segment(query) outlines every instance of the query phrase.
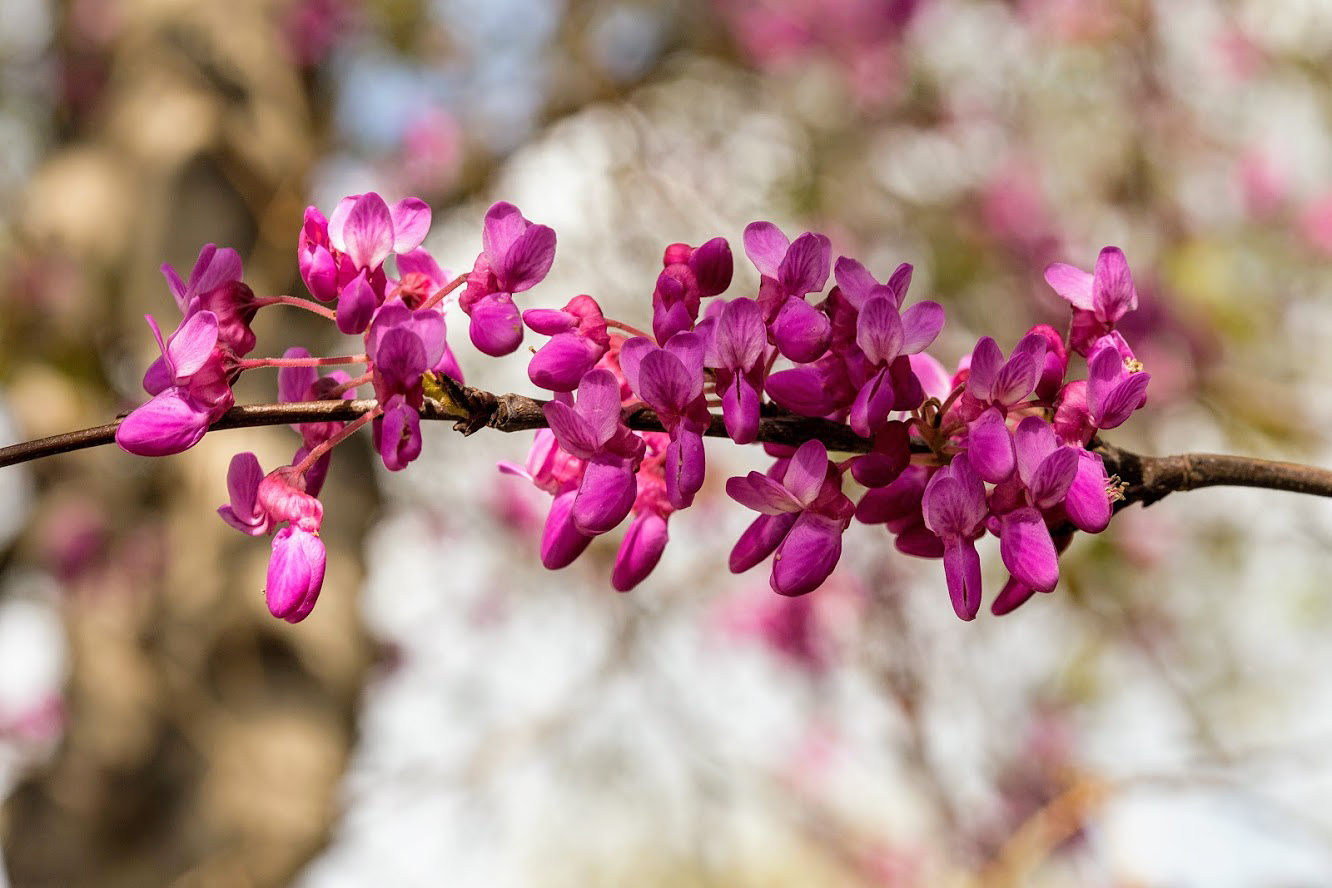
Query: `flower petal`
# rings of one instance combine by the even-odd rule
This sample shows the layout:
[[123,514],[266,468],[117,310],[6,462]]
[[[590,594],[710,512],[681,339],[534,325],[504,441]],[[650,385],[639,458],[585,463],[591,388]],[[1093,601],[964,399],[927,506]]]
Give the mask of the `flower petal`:
[[496,358],[512,353],[520,346],[523,336],[523,327],[519,312],[508,293],[497,293],[484,296],[471,305],[469,337],[474,346],[483,353]]
[[817,589],[833,571],[841,556],[843,527],[841,523],[818,513],[806,511],[802,512],[777,548],[771,578],[771,587],[780,594],[788,596],[802,595]]
[[828,473],[829,464],[826,447],[821,441],[811,440],[803,443],[792,456],[784,474],[783,485],[797,501],[806,507],[811,506],[819,496]]
[[901,352],[905,336],[902,319],[891,297],[886,295],[877,295],[867,300],[857,318],[856,331],[856,343],[871,364],[880,365],[891,363]]
[[653,511],[646,511],[637,515],[631,523],[619,548],[612,573],[612,585],[617,591],[626,592],[638,585],[657,566],[668,540],[667,522],[664,517]]
[[802,296],[807,293],[821,291],[829,276],[831,247],[830,240],[824,235],[806,231],[792,243],[780,265],[777,277],[787,295]]
[[637,489],[635,473],[624,460],[605,460],[594,458],[589,461],[571,511],[574,526],[581,532],[590,535],[597,535],[613,529],[627,516],[633,505]]
[[1049,531],[1042,516],[1033,508],[1025,507],[1006,514],[1000,520],[1000,549],[1003,562],[1014,578],[1036,590],[1046,592],[1051,591],[1057,584],[1059,576],[1057,554]]
[[1003,353],[993,338],[986,336],[978,340],[971,357],[969,374],[966,391],[979,401],[990,402],[995,380],[1000,370],[1004,365]]
[[746,253],[761,275],[775,279],[779,277],[779,269],[789,249],[790,242],[777,226],[768,221],[755,221],[746,227],[743,238]]
[[980,561],[973,542],[965,539],[955,539],[945,544],[943,558],[945,574],[953,607],[958,617],[968,621],[974,619],[979,610],[982,595]]
[[529,289],[545,278],[553,264],[557,239],[554,230],[544,225],[531,225],[506,251],[500,263],[492,268],[505,291],[515,293]]
[[1044,273],[1045,280],[1058,294],[1076,308],[1089,311],[1093,309],[1093,275],[1067,264],[1055,262],[1047,266]]
[[827,316],[800,298],[793,297],[786,300],[772,323],[772,330],[774,342],[783,355],[798,363],[807,363],[815,361],[827,351],[831,337],[831,325]]
[[1041,464],[1058,446],[1054,430],[1049,423],[1039,417],[1031,416],[1021,420],[1014,434],[1019,477],[1025,485],[1030,486],[1037,469]]
[[390,208],[393,235],[392,252],[400,254],[408,253],[420,246],[428,232],[431,222],[431,209],[425,202],[417,198],[409,197],[399,201]]
[[1084,450],[1078,450],[1079,461],[1076,474],[1064,501],[1064,507],[1070,521],[1081,530],[1091,533],[1099,533],[1107,527],[1112,517],[1113,509],[1107,490],[1109,483],[1101,456]]
[[299,622],[309,615],[317,600],[325,573],[326,553],[324,545],[317,534],[289,526],[279,531],[274,539],[267,575],[265,594],[269,610],[275,616],[293,623]]
[[935,341],[945,322],[945,315],[943,307],[936,302],[926,301],[915,304],[902,313],[901,320],[903,339],[899,350],[899,354],[916,354],[921,352]]
[[211,356],[218,340],[218,318],[212,311],[197,311],[185,320],[167,343],[166,352],[168,364],[178,382],[183,382],[200,370]]
[[572,508],[577,495],[577,490],[570,490],[554,498],[543,529],[540,551],[541,562],[546,569],[555,570],[568,566],[585,550],[593,538],[579,531],[572,521]]
[[730,553],[728,564],[731,573],[742,573],[766,559],[780,544],[796,521],[799,513],[792,512],[780,514],[761,514],[742,534]]
[[1015,465],[1015,452],[1013,436],[1007,428],[1003,415],[995,408],[989,408],[968,426],[967,453],[971,464],[980,478],[987,482],[998,483],[1007,479],[1013,472]]
[[143,456],[162,456],[180,453],[192,447],[201,440],[214,418],[213,412],[190,397],[180,388],[170,386],[149,401],[129,413],[116,430],[116,443],[127,452]]
[[394,241],[393,220],[389,209],[382,197],[375,192],[367,192],[358,199],[348,215],[343,232],[347,254],[357,268],[370,271],[379,268],[392,250]]
[[1114,324],[1128,312],[1137,308],[1138,300],[1130,269],[1123,253],[1118,247],[1106,246],[1099,254],[1096,265],[1092,290],[1092,309],[1098,321]]
[[762,359],[767,342],[766,331],[760,307],[754,300],[741,296],[726,304],[715,329],[714,342],[719,366],[737,372],[753,368]]

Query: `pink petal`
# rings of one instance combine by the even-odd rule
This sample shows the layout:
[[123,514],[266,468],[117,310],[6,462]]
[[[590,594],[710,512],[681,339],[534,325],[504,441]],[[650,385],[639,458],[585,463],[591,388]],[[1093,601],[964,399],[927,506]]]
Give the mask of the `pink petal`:
[[[437,262],[428,251],[419,247],[408,251],[397,250],[395,240],[395,247],[397,267],[400,277],[415,273],[425,276],[435,288],[439,288],[450,282],[452,275],[440,267]],[[395,235],[397,234],[396,219],[395,217]]]
[[803,595],[819,587],[831,573],[841,557],[843,525],[821,514],[807,511],[801,513],[777,549],[771,577],[771,587],[780,594],[788,596]]
[[572,518],[572,508],[578,492],[571,490],[554,498],[543,529],[540,552],[541,563],[548,569],[555,570],[568,566],[586,549],[593,537],[582,533],[575,527]]
[[[347,249],[345,230],[351,212],[362,195],[358,194],[348,196],[341,199],[327,221],[327,234],[330,245],[339,252],[346,253]],[[312,207],[307,209],[306,220],[307,227],[311,219],[310,212],[312,208],[318,214],[318,209]]]
[[1091,533],[1099,533],[1107,527],[1114,512],[1107,489],[1109,484],[1101,456],[1080,449],[1077,472],[1064,500],[1064,507],[1070,521],[1081,530]]
[[631,389],[636,392],[640,390],[639,379],[641,361],[646,355],[657,351],[659,347],[649,339],[645,337],[636,337],[625,342],[621,347],[619,358],[621,370]]
[[1007,479],[1013,472],[1015,465],[1015,452],[1013,436],[1007,428],[1003,415],[996,408],[989,408],[968,426],[967,453],[971,464],[980,478],[987,482],[998,483]]
[[1057,554],[1049,531],[1040,513],[1029,507],[1016,510],[1002,517],[1000,524],[1000,547],[1002,560],[1014,578],[1036,590],[1047,592],[1053,590],[1059,579]]
[[1109,245],[1100,252],[1094,273],[1092,308],[1097,320],[1107,323],[1115,323],[1128,312],[1137,308],[1138,301],[1130,269],[1121,249]]
[[696,387],[701,393],[702,375],[700,371],[697,380],[691,379],[681,362],[672,354],[659,348],[643,357],[639,367],[639,386],[638,395],[661,414],[676,415],[683,413],[685,406],[692,400],[691,393]]
[[736,375],[731,385],[727,386],[722,392],[723,416],[728,434],[736,444],[749,444],[756,440],[760,418],[760,395],[743,375]]
[[622,461],[602,461],[594,458],[588,464],[571,512],[574,526],[584,534],[597,535],[611,530],[623,520],[632,508],[637,490],[636,478],[631,468]]
[[846,257],[839,257],[834,266],[835,279],[843,294],[854,308],[860,310],[869,296],[871,290],[879,284],[872,275],[859,261]]
[[775,515],[803,511],[804,505],[786,487],[764,474],[757,472],[750,472],[747,476],[729,478],[726,483],[726,493],[735,501],[746,507],[766,515]]
[[790,246],[778,269],[778,278],[788,295],[801,295],[822,290],[829,276],[831,247],[829,239],[821,234],[806,232],[797,238]]
[[212,413],[178,388],[172,387],[161,392],[148,402],[133,411],[122,420],[116,432],[116,442],[124,451],[143,456],[164,456],[182,452],[192,447],[202,439],[213,419]]
[[980,561],[973,542],[969,540],[956,539],[946,544],[943,556],[945,574],[950,596],[956,615],[966,621],[974,619],[979,610],[982,595]]
[[496,276],[504,290],[513,293],[521,292],[531,288],[545,278],[553,264],[556,246],[556,233],[549,227],[542,225],[531,225],[506,251],[498,264],[493,266]]
[[1048,509],[1063,501],[1078,471],[1079,462],[1078,451],[1070,447],[1061,447],[1052,453],[1040,464],[1028,486],[1033,504],[1039,509]]
[[497,268],[513,243],[526,231],[530,224],[513,204],[501,201],[492,205],[485,215],[482,235],[483,249],[492,269]]
[[828,473],[829,463],[825,445],[817,440],[811,440],[803,443],[792,456],[783,479],[783,485],[795,499],[806,507],[811,506],[819,496]]
[[799,513],[792,512],[777,515],[761,514],[742,534],[730,553],[728,564],[731,573],[742,573],[766,559],[777,547],[785,537],[796,521]]
[[177,381],[182,382],[197,373],[211,357],[218,340],[218,318],[212,311],[199,311],[186,319],[172,337],[166,348],[167,361]]
[[407,253],[419,247],[428,232],[431,222],[431,210],[425,202],[417,198],[409,197],[399,201],[390,208],[393,236],[391,251],[400,254]]
[[744,245],[747,256],[763,276],[775,279],[779,277],[779,269],[788,251],[790,243],[784,234],[770,222],[757,220],[746,227],[743,237]]
[[265,592],[269,610],[275,616],[293,623],[303,620],[312,610],[317,600],[325,573],[326,555],[325,548],[318,535],[290,526],[279,531],[273,542]]
[[1076,308],[1089,311],[1093,309],[1093,275],[1067,264],[1055,262],[1047,266],[1044,273],[1045,280],[1060,296],[1069,302]]
[[392,250],[394,238],[393,223],[389,208],[382,198],[376,192],[366,192],[356,201],[347,217],[343,232],[348,256],[357,268],[372,271],[380,267]]
[[862,437],[874,437],[887,422],[896,400],[896,395],[887,367],[878,372],[861,387],[852,406],[848,419],[853,430]]
[[626,592],[638,585],[657,566],[668,540],[667,521],[656,512],[648,511],[638,514],[631,524],[618,550],[612,574],[612,585],[617,591]]
[[369,326],[378,303],[377,295],[368,280],[368,272],[366,268],[362,268],[358,275],[341,290],[335,315],[336,323],[340,331],[349,335],[361,334]]
[[620,384],[610,370],[602,368],[593,370],[584,376],[579,385],[575,411],[586,424],[599,446],[609,442],[619,428],[622,416],[621,409]]
[[856,342],[871,364],[880,365],[889,363],[901,353],[904,337],[903,321],[890,296],[878,295],[867,300],[857,319]]
[[915,304],[902,313],[901,320],[904,338],[900,348],[900,354],[916,354],[921,352],[935,341],[945,322],[945,316],[943,308],[937,302],[927,301]]
[[772,329],[774,342],[783,355],[798,363],[809,363],[817,360],[827,351],[831,337],[831,325],[827,315],[800,299],[792,297],[786,300],[773,322]]
[[981,338],[974,348],[971,358],[969,376],[967,382],[967,392],[980,401],[989,402],[992,396],[995,379],[1004,363],[1003,353],[993,338],[987,336]]
[[763,356],[767,340],[761,309],[754,300],[742,296],[727,303],[715,328],[714,340],[719,366],[734,371],[746,370],[756,366]]
[[1058,446],[1053,428],[1040,417],[1033,416],[1024,418],[1014,433],[1019,476],[1025,485],[1030,485],[1038,467]]
[[519,312],[507,293],[485,295],[472,304],[470,315],[469,337],[475,347],[482,352],[493,357],[499,357],[512,353],[522,344],[523,328]]

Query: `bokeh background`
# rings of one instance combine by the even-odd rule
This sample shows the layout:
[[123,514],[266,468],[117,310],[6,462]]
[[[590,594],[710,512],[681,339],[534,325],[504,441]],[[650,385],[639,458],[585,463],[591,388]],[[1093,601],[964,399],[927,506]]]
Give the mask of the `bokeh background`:
[[[325,496],[329,575],[315,614],[295,628],[268,617],[260,594],[268,549],[217,521],[230,455],[247,448],[277,466],[298,443],[287,428],[219,432],[181,456],[149,462],[105,447],[0,472],[0,886],[127,886],[1327,886],[1332,873],[1332,508],[1295,495],[1218,489],[1123,512],[1103,536],[1079,538],[1063,561],[1061,588],[1003,619],[955,620],[939,565],[897,555],[882,528],[853,526],[839,571],[814,595],[789,601],[769,592],[765,569],[731,577],[725,554],[751,516],[722,493],[726,476],[764,465],[761,455],[709,442],[709,482],[696,507],[675,517],[664,564],[628,596],[607,583],[617,540],[600,539],[574,567],[547,574],[535,555],[546,496],[494,471],[497,459],[522,460],[528,435],[459,437],[441,423],[410,470],[390,477],[360,437],[339,449]],[[503,198],[559,232],[555,271],[523,304],[557,306],[586,291],[617,317],[644,322],[664,245],[739,234],[755,218],[823,232],[882,278],[899,260],[915,263],[914,295],[943,302],[950,322],[933,352],[951,363],[987,332],[1009,346],[1031,324],[1065,317],[1040,272],[1053,259],[1088,267],[1105,243],[1125,248],[1143,301],[1127,332],[1153,377],[1151,404],[1112,440],[1150,454],[1204,448],[1332,465],[1332,5],[1310,0],[474,0],[0,0],[0,436],[13,441],[101,423],[144,399],[138,382],[155,349],[141,315],[172,311],[159,263],[187,269],[204,242],[238,248],[257,294],[302,293],[294,251],[303,208],[369,189],[426,198],[436,210],[428,246],[447,268],[470,268],[486,206]],[[298,312],[273,307],[257,323],[262,355],[299,343],[330,353],[342,343]],[[530,393],[522,362],[478,356],[455,320],[450,337],[472,384]],[[272,401],[274,380],[247,373],[238,401]],[[758,277],[741,257],[732,296],[753,291]],[[991,595],[1003,574],[993,546],[982,550]]]

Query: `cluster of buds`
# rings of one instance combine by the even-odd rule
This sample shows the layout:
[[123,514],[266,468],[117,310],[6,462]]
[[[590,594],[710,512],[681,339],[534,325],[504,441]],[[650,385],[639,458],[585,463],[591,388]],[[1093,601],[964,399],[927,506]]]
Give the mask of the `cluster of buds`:
[[[1128,263],[1117,247],[1103,249],[1091,273],[1058,262],[1046,269],[1045,279],[1074,309],[1067,338],[1045,324],[1033,328],[1007,355],[994,339],[983,336],[952,373],[926,352],[945,324],[943,307],[927,300],[907,304],[913,267],[903,263],[882,283],[858,261],[833,257],[830,239],[812,232],[790,240],[770,222],[754,222],[744,232],[744,250],[761,277],[757,293],[720,299],[733,282],[733,256],[726,239],[667,246],[652,297],[651,333],[605,317],[595,298],[578,294],[561,309],[519,309],[513,297],[541,283],[553,264],[556,234],[502,202],[486,213],[480,252],[470,273],[452,277],[420,246],[430,226],[430,208],[412,197],[390,206],[376,193],[346,197],[329,217],[308,208],[298,247],[301,275],[317,302],[283,296],[259,299],[243,283],[235,251],[205,247],[187,285],[168,265],[163,269],[185,317],[165,341],[150,317],[163,354],[143,380],[153,399],[127,416],[117,441],[134,454],[159,455],[187,450],[232,403],[231,384],[247,368],[277,367],[283,402],[347,398],[372,385],[378,406],[355,421],[297,425],[302,442],[291,463],[265,475],[252,453],[238,454],[228,475],[231,503],[218,511],[229,524],[250,535],[275,534],[266,595],[273,614],[295,622],[307,615],[317,599],[325,564],[319,495],[333,447],[368,422],[385,468],[400,471],[421,452],[420,413],[430,375],[463,378],[445,339],[444,309],[455,289],[475,348],[491,357],[515,353],[528,329],[549,339],[529,359],[528,378],[552,395],[525,466],[501,463],[501,471],[524,478],[553,497],[539,546],[541,561],[550,570],[570,565],[594,539],[630,519],[611,576],[613,587],[626,592],[652,572],[667,545],[669,516],[692,505],[707,475],[703,438],[718,407],[728,436],[737,444],[757,443],[765,410],[842,422],[866,441],[866,452],[835,462],[819,439],[793,446],[764,443],[772,468],[727,480],[726,491],[736,502],[759,513],[730,553],[730,569],[745,571],[772,557],[771,587],[788,597],[812,592],[827,580],[840,559],[843,534],[852,520],[885,525],[904,554],[941,559],[954,610],[963,620],[976,617],[982,598],[977,538],[995,533],[1010,578],[990,607],[1003,614],[1058,583],[1058,557],[1078,530],[1096,534],[1108,525],[1119,490],[1088,443],[1099,430],[1115,428],[1144,403],[1149,378],[1115,325],[1138,303]],[[256,343],[248,325],[260,306],[298,305],[334,321],[342,332],[365,337],[363,354],[318,358],[295,348],[279,359],[245,359]],[[656,412],[662,432],[633,431],[625,411],[645,406]],[[1087,378],[1067,381],[1071,353],[1086,358]],[[361,363],[366,373],[318,375],[318,367]]]

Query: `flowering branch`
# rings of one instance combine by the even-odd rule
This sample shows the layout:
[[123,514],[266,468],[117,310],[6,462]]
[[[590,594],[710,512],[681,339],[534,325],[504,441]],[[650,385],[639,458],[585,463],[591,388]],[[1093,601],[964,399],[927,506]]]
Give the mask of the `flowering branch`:
[[[111,441],[139,456],[164,456],[190,449],[211,429],[291,422],[302,439],[289,464],[265,473],[252,452],[233,456],[220,518],[243,534],[274,537],[266,594],[272,614],[296,623],[315,606],[325,567],[320,494],[335,446],[365,425],[387,470],[404,470],[422,451],[421,420],[449,420],[466,436],[483,428],[537,432],[524,465],[500,463],[498,471],[523,478],[553,497],[540,540],[540,562],[551,570],[572,564],[594,539],[629,520],[611,574],[613,588],[627,592],[652,573],[668,541],[669,516],[692,505],[707,474],[704,435],[764,446],[772,467],[726,480],[727,496],[758,514],[731,550],[728,567],[737,574],[771,559],[770,585],[779,595],[802,595],[818,589],[837,567],[849,523],[882,524],[899,552],[942,561],[952,605],[961,619],[974,619],[983,603],[978,538],[993,533],[1010,577],[990,606],[1003,615],[1059,583],[1058,558],[1078,532],[1100,533],[1122,506],[1201,486],[1244,485],[1332,495],[1332,473],[1300,466],[1212,455],[1145,457],[1100,441],[1146,404],[1151,375],[1116,326],[1139,302],[1126,257],[1116,246],[1102,249],[1092,271],[1053,262],[1043,276],[1073,311],[1066,335],[1039,323],[1008,350],[986,335],[950,370],[927,352],[945,324],[943,305],[908,299],[913,267],[903,262],[882,282],[850,256],[835,260],[828,237],[809,231],[792,240],[771,222],[755,221],[743,231],[744,252],[761,276],[758,292],[721,299],[732,284],[734,257],[725,238],[666,247],[651,299],[651,323],[640,327],[606,317],[594,297],[577,294],[561,308],[521,309],[514,299],[542,282],[554,263],[556,234],[502,201],[487,211],[471,272],[447,273],[421,245],[430,225],[431,209],[414,197],[390,205],[371,191],[342,200],[330,216],[308,207],[298,244],[298,267],[316,311],[365,343],[364,354],[320,358],[297,346],[276,358],[246,359],[257,343],[249,324],[260,307],[303,301],[255,298],[235,251],[206,245],[186,281],[169,265],[162,269],[182,317],[170,335],[147,318],[161,354],[142,378],[150,400],[114,424],[0,450],[0,465]],[[445,301],[466,315],[471,346],[494,358],[516,353],[528,330],[547,339],[526,363],[530,381],[553,395],[547,401],[468,388],[445,335]],[[235,407],[232,385],[245,370],[276,368],[279,404]],[[322,366],[364,362],[360,376]],[[356,400],[367,383],[375,398]]]

